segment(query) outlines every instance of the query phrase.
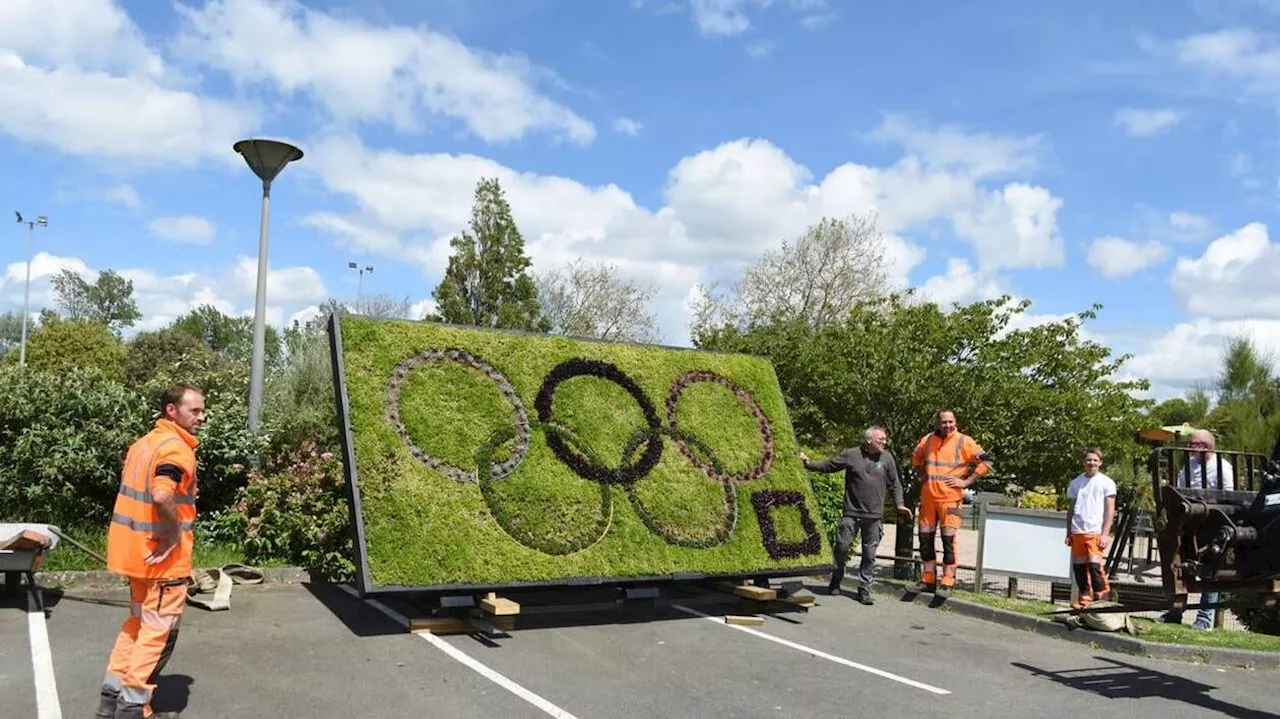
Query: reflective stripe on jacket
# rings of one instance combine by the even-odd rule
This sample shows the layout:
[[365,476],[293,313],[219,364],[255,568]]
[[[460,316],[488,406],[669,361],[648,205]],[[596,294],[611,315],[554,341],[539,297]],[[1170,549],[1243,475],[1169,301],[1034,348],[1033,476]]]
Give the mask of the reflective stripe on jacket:
[[[159,419],[154,428],[131,446],[126,457],[108,531],[107,556],[108,570],[125,576],[150,579],[172,579],[188,577],[192,570],[197,481],[194,449],[199,441],[170,420]],[[153,501],[152,490],[159,482],[171,487],[181,528],[180,542],[164,562],[150,567],[144,561],[157,545],[156,537],[164,530],[164,523]],[[176,483],[168,477],[156,473],[166,463],[181,469],[181,480]]]
[[921,491],[921,501],[944,502],[958,502],[963,500],[963,489],[948,487],[944,481],[949,477],[963,479],[972,472],[984,477],[991,469],[991,463],[984,449],[972,438],[958,431],[954,431],[945,439],[934,432],[922,437],[912,454],[912,466],[922,470],[923,484]]

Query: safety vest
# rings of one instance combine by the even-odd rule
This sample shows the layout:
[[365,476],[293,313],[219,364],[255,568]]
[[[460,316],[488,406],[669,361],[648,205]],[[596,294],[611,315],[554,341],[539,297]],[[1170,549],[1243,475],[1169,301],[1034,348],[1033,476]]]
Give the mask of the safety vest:
[[974,471],[981,477],[990,471],[991,465],[984,450],[974,439],[958,431],[954,431],[944,439],[935,432],[922,437],[912,455],[912,466],[922,469],[923,481],[921,496],[922,501],[941,502],[959,502],[963,500],[963,489],[946,486],[945,480],[950,477],[962,479]]
[[[126,576],[149,579],[176,579],[191,576],[197,487],[195,448],[199,441],[173,422],[162,418],[156,422],[155,427],[131,446],[126,457],[108,531],[106,556],[109,571]],[[155,565],[147,565],[144,560],[158,544],[155,538],[164,529],[163,521],[152,500],[151,492],[158,466],[167,462],[183,469],[183,475],[174,492],[174,500],[181,527],[180,541],[165,561]],[[166,476],[159,481],[170,481]]]

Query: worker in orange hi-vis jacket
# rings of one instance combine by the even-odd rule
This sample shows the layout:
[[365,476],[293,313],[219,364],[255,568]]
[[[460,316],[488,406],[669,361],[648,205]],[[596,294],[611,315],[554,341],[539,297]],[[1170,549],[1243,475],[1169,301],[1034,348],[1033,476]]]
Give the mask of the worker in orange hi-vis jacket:
[[126,457],[108,531],[107,548],[107,570],[129,579],[131,597],[130,614],[123,622],[107,666],[96,719],[142,719],[153,716],[151,700],[158,674],[169,660],[177,639],[180,619],[187,599],[187,585],[192,569],[197,481],[196,436],[205,419],[204,397],[197,388],[182,383],[166,390],[161,402],[162,415],[147,434],[132,443]]
[[[921,502],[918,518],[919,550],[923,564],[920,583],[915,591],[935,591],[945,596],[954,586],[957,563],[956,552],[956,535],[962,523],[963,490],[991,471],[991,461],[984,449],[971,437],[957,430],[955,414],[952,410],[941,410],[935,414],[935,431],[921,438],[912,454],[912,464],[921,478]],[[936,575],[935,534],[941,525],[944,569],[939,587],[935,587]]]

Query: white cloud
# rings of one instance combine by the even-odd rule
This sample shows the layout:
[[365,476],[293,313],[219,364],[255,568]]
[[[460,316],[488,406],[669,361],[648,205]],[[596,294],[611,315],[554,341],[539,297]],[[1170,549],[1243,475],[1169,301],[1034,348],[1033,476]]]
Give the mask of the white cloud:
[[1144,351],[1135,355],[1123,368],[1126,378],[1146,377],[1152,384],[1151,395],[1159,399],[1174,396],[1216,377],[1220,372],[1223,353],[1230,339],[1245,335],[1253,340],[1256,348],[1265,353],[1280,353],[1280,320],[1272,319],[1219,320],[1199,318],[1179,323],[1148,345]]
[[1027,165],[1019,150],[1030,144],[992,137],[978,137],[967,152],[957,130],[947,135],[922,130],[910,136],[920,151],[887,168],[844,163],[818,179],[769,141],[741,138],[684,157],[668,172],[662,207],[647,209],[617,185],[586,186],[571,179],[521,172],[475,155],[411,154],[368,147],[357,138],[336,136],[317,142],[308,167],[330,191],[353,201],[352,211],[312,213],[304,222],[334,233],[341,247],[419,265],[430,283],[438,280],[449,257],[448,237],[467,226],[476,182],[485,176],[499,179],[536,266],[550,267],[580,256],[616,262],[626,272],[655,281],[660,288],[659,309],[667,342],[684,343],[685,301],[694,284],[712,279],[724,280],[822,217],[874,212],[884,235],[891,278],[900,286],[907,284],[908,273],[924,259],[926,250],[909,238],[911,231],[930,232],[940,219],[977,249],[979,270],[989,277],[1002,268],[1049,266],[1062,261],[1062,244],[1055,218],[1062,201],[1044,189],[1016,182],[990,190],[979,184],[979,177]]
[[967,260],[960,258],[948,258],[946,269],[943,273],[930,277],[918,286],[918,294],[921,300],[935,303],[948,308],[952,303],[965,304],[994,299],[1007,292],[994,277],[978,272]]
[[1169,224],[1175,230],[1198,236],[1213,229],[1210,220],[1202,215],[1184,211],[1175,211],[1169,215]]
[[149,224],[150,230],[155,234],[165,239],[173,242],[186,244],[207,245],[213,241],[216,231],[212,222],[205,218],[197,216],[156,217]]
[[66,153],[106,160],[190,165],[211,155],[228,157],[231,144],[256,124],[256,114],[242,106],[199,96],[187,89],[184,79],[175,75],[145,42],[140,31],[123,10],[109,0],[8,0],[0,5],[0,97],[0,132],[22,141],[55,147]]
[[1280,319],[1280,247],[1270,241],[1267,226],[1260,223],[1251,223],[1210,243],[1201,257],[1195,259],[1184,257],[1178,259],[1170,281],[1171,287],[1185,307],[1194,317],[1224,320],[1241,320],[1251,318]]
[[[752,27],[751,14],[758,10],[765,10],[775,5],[780,6],[800,14],[800,23],[807,29],[815,30],[834,20],[837,16],[826,0],[690,0],[689,4],[695,24],[702,34],[711,37],[726,37],[740,35]],[[636,8],[641,6],[633,3]]]
[[620,117],[614,121],[613,126],[616,131],[633,137],[637,136],[643,127],[642,123],[633,119],[625,117]]
[[1175,110],[1166,108],[1158,109],[1139,109],[1127,108],[1118,111],[1115,115],[1114,124],[1123,127],[1130,136],[1144,138],[1153,136],[1169,130],[1179,122],[1182,117],[1181,113]]
[[1087,256],[1088,264],[1102,276],[1113,279],[1126,277],[1165,260],[1169,254],[1169,247],[1158,241],[1138,242],[1115,236],[1104,236],[1095,239],[1090,245]]
[[1038,169],[1045,149],[1041,136],[1015,137],[970,132],[955,126],[926,127],[921,125],[909,116],[889,113],[875,130],[868,134],[869,139],[900,144],[910,153],[924,159],[925,168],[929,171],[955,170],[980,178],[1026,173]]
[[593,124],[535,89],[538,79],[549,79],[550,73],[519,56],[490,54],[468,47],[455,38],[422,26],[381,26],[304,7],[293,0],[213,0],[199,10],[178,6],[185,25],[175,47],[181,56],[226,71],[239,85],[271,85],[286,94],[309,93],[333,118],[341,122],[389,123],[398,129],[418,129],[429,113],[462,121],[473,135],[490,142],[517,140],[532,132],[544,132],[585,146],[597,136]]

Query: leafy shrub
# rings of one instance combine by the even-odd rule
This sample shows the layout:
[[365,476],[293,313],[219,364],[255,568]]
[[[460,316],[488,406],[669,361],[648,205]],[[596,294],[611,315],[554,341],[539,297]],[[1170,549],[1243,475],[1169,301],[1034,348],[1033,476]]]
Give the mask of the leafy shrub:
[[215,355],[199,338],[189,333],[167,329],[158,331],[140,333],[129,343],[124,362],[124,377],[127,384],[134,387],[146,385],[155,377],[162,376],[185,382],[204,385],[196,379],[212,366]]
[[1055,511],[1059,510],[1059,499],[1057,494],[1052,492],[1043,492],[1028,490],[1021,495],[1020,504],[1021,508]]
[[99,371],[76,369],[46,372],[0,367],[0,517],[7,520],[49,522],[68,528],[103,525],[108,520],[118,486],[122,463],[129,444],[148,428],[148,411],[141,397],[117,383],[106,381]]
[[217,518],[222,525],[233,527],[243,518],[245,523],[243,547],[247,561],[282,559],[301,565],[315,578],[338,581],[349,580],[354,570],[352,537],[344,488],[345,481],[341,464],[333,454],[325,451],[314,441],[307,441],[286,455],[259,469],[250,470],[247,483],[233,507],[240,518],[228,513]]
[[822,530],[826,532],[829,542],[834,544],[843,512],[844,484],[843,472],[826,474],[824,473],[808,472],[807,475],[814,495]]
[[1249,631],[1257,633],[1280,636],[1280,607],[1268,609],[1262,607],[1257,594],[1242,594],[1227,594],[1222,597],[1226,603],[1239,620]]
[[104,378],[115,381],[123,380],[126,349],[104,324],[86,320],[71,320],[51,319],[28,335],[26,362],[29,369],[50,372],[64,372],[79,369],[98,370]]

